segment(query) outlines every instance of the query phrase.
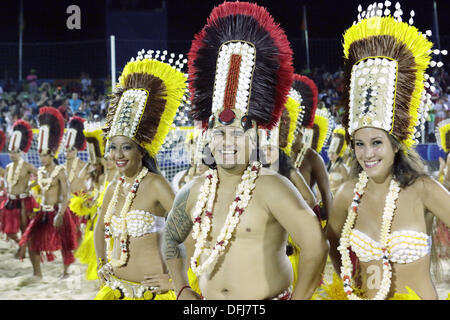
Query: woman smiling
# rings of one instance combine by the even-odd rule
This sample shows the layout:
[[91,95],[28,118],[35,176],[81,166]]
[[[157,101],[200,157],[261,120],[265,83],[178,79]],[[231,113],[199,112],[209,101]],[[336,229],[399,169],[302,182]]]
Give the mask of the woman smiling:
[[104,129],[111,158],[117,168],[120,178],[110,183],[107,188],[94,233],[94,240],[97,257],[99,261],[99,277],[105,284],[94,299],[154,299],[158,300],[175,299],[173,288],[165,263],[160,254],[161,233],[165,223],[165,215],[170,210],[174,197],[174,193],[169,183],[159,172],[155,159],[157,153],[169,130],[184,94],[186,78],[181,71],[167,64],[152,58],[150,53],[144,56],[142,51],[136,60],[132,59],[124,68],[118,86],[113,94]]
[[328,236],[331,248],[330,253],[335,269],[343,281],[342,297],[350,299],[437,299],[437,294],[431,279],[430,268],[431,237],[427,232],[426,212],[430,212],[450,226],[450,193],[437,182],[425,173],[422,162],[413,147],[418,134],[415,127],[420,126],[428,97],[424,87],[430,87],[424,75],[429,63],[432,43],[410,23],[401,22],[401,9],[397,3],[393,18],[389,12],[371,8],[359,15],[359,21],[346,31],[344,39],[346,95],[345,100],[346,112],[343,121],[354,152],[353,178],[342,185],[336,193],[328,229]]

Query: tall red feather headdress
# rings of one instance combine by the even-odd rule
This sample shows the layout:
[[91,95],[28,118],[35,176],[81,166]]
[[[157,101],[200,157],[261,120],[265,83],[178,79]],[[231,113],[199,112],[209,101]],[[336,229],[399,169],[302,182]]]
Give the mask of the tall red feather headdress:
[[71,149],[69,148],[75,147],[77,150],[82,151],[86,149],[86,138],[84,134],[84,125],[85,119],[78,116],[74,116],[69,119],[68,125],[68,129],[66,133],[66,140],[65,144],[66,149]]
[[39,110],[38,122],[39,120],[39,126],[38,149],[39,153],[47,151],[51,151],[56,152],[62,140],[64,132],[64,119],[61,113],[58,109],[51,107],[44,107]]
[[302,126],[308,128],[312,128],[314,124],[315,113],[317,109],[318,99],[318,89],[314,81],[307,76],[295,74],[294,78],[293,87],[301,96],[302,100],[301,106],[303,117],[298,125],[298,127]]
[[293,75],[292,52],[289,42],[284,32],[265,9],[253,3],[239,2],[226,2],[213,9],[202,31],[195,35],[189,54],[188,75],[192,106],[191,114],[194,120],[202,121],[204,128],[209,120],[219,120],[223,125],[231,124],[237,117],[244,127],[247,119],[256,121],[259,127],[270,130],[276,125],[282,113],[292,82]]

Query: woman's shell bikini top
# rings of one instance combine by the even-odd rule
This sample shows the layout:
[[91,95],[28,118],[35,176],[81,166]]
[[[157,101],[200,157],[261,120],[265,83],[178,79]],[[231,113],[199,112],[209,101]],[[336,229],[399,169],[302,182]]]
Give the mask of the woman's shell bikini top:
[[[132,237],[140,237],[152,233],[157,232],[162,230],[165,224],[165,220],[164,217],[156,216],[148,212],[141,210],[132,210],[127,214],[126,219],[127,233]],[[121,232],[122,218],[119,216],[113,215],[111,219],[111,225],[112,233],[114,237],[120,237]]]
[[[409,263],[419,259],[430,253],[431,249],[431,237],[424,233],[410,230],[399,230],[391,233],[388,238],[388,251],[390,255],[389,260],[395,263]],[[379,242],[375,241],[364,233],[356,229],[353,229],[350,235],[350,241],[351,247],[361,262],[368,262],[382,259],[382,249]]]

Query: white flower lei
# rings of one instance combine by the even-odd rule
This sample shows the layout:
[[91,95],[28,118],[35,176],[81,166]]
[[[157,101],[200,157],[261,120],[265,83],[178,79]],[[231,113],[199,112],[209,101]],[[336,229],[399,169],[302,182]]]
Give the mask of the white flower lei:
[[110,244],[110,239],[112,234],[110,226],[113,214],[114,214],[118,199],[118,195],[121,187],[125,180],[123,176],[119,178],[119,180],[114,191],[113,196],[108,206],[104,219],[104,226],[105,238],[107,246],[107,253],[108,259],[113,267],[120,267],[126,264],[128,257],[128,247],[127,243],[128,239],[126,220],[129,210],[136,195],[137,190],[142,179],[147,175],[148,171],[149,170],[144,166],[136,178],[126,198],[120,214],[121,220],[121,234],[120,239],[121,253],[119,259],[113,259],[112,254],[112,247]]
[[7,180],[9,190],[9,192],[11,192],[11,188],[18,182],[19,176],[23,166],[24,162],[23,158],[20,158],[20,159],[15,170],[13,169],[14,165],[14,163],[13,162],[9,168],[8,167]]
[[66,171],[70,172],[69,173],[68,178],[70,184],[73,181],[75,174],[76,169],[78,165],[79,160],[78,157],[75,157],[75,158],[70,169],[71,170],[68,170],[67,163],[66,161]]
[[[354,294],[351,285],[352,272],[353,268],[348,248],[350,247],[350,235],[356,219],[358,206],[368,181],[367,175],[363,170],[359,176],[359,180],[355,186],[354,191],[355,196],[348,210],[347,218],[343,227],[338,249],[341,255],[342,262],[341,271],[341,277],[344,282],[344,289],[350,300],[364,300]],[[392,179],[390,183],[388,195],[386,197],[380,233],[380,242],[383,254],[383,276],[380,288],[372,300],[384,300],[388,294],[390,289],[392,276],[391,265],[389,261],[388,242],[388,238],[396,205],[400,189],[398,182]]]
[[38,171],[37,180],[39,186],[45,193],[49,189],[51,184],[55,178],[59,173],[61,170],[65,170],[63,165],[56,165],[51,174],[49,178],[43,178],[43,174],[46,170],[45,171],[45,167],[39,167]]
[[[196,241],[194,254],[191,258],[191,269],[198,276],[205,272],[210,272],[214,267],[218,259],[223,253],[230,239],[240,220],[240,216],[247,206],[251,198],[251,193],[255,186],[255,182],[259,175],[261,164],[257,161],[248,166],[243,175],[241,183],[237,187],[235,199],[230,206],[226,220],[212,249],[207,247],[207,236],[211,229],[212,209],[215,198],[218,181],[217,170],[210,169],[205,173],[206,177],[203,185],[200,189],[200,195],[193,212],[194,223],[192,236]],[[203,263],[199,265],[199,258],[202,253],[208,256]],[[206,204],[206,209],[203,218],[202,213]]]

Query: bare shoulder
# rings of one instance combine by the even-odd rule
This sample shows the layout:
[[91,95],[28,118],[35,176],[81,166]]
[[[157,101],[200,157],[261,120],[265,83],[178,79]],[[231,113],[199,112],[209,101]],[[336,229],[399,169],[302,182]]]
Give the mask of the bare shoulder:
[[186,208],[189,213],[193,208],[195,205],[200,194],[200,190],[206,178],[205,175],[201,175],[196,177],[192,180],[187,183],[181,188],[177,194],[186,194],[187,199]]
[[118,179],[114,179],[113,181],[109,182],[107,186],[104,194],[103,203],[108,203],[111,198],[114,191],[118,183]]
[[336,203],[341,202],[345,204],[346,205],[350,204],[353,198],[353,191],[357,181],[357,179],[350,179],[352,180],[348,180],[341,185],[337,191],[334,198],[334,202]]
[[427,176],[422,176],[416,179],[416,181],[410,186],[405,189],[410,190],[416,194],[421,197],[426,197],[429,193],[438,190],[435,188],[443,188],[442,184],[437,181],[433,177],[426,175]]
[[149,188],[158,188],[156,189],[162,188],[166,188],[171,185],[170,184],[165,177],[159,174],[148,172],[147,174],[141,182],[142,185]]
[[[269,169],[267,169],[271,171],[266,171],[262,170],[260,177],[256,181],[256,189],[257,191],[261,190],[264,194],[264,198],[269,198],[274,199],[272,198],[277,197],[280,195],[285,196],[289,193],[289,189],[295,192],[296,188],[295,187],[290,180],[283,176]],[[270,192],[266,191],[270,190]]]

